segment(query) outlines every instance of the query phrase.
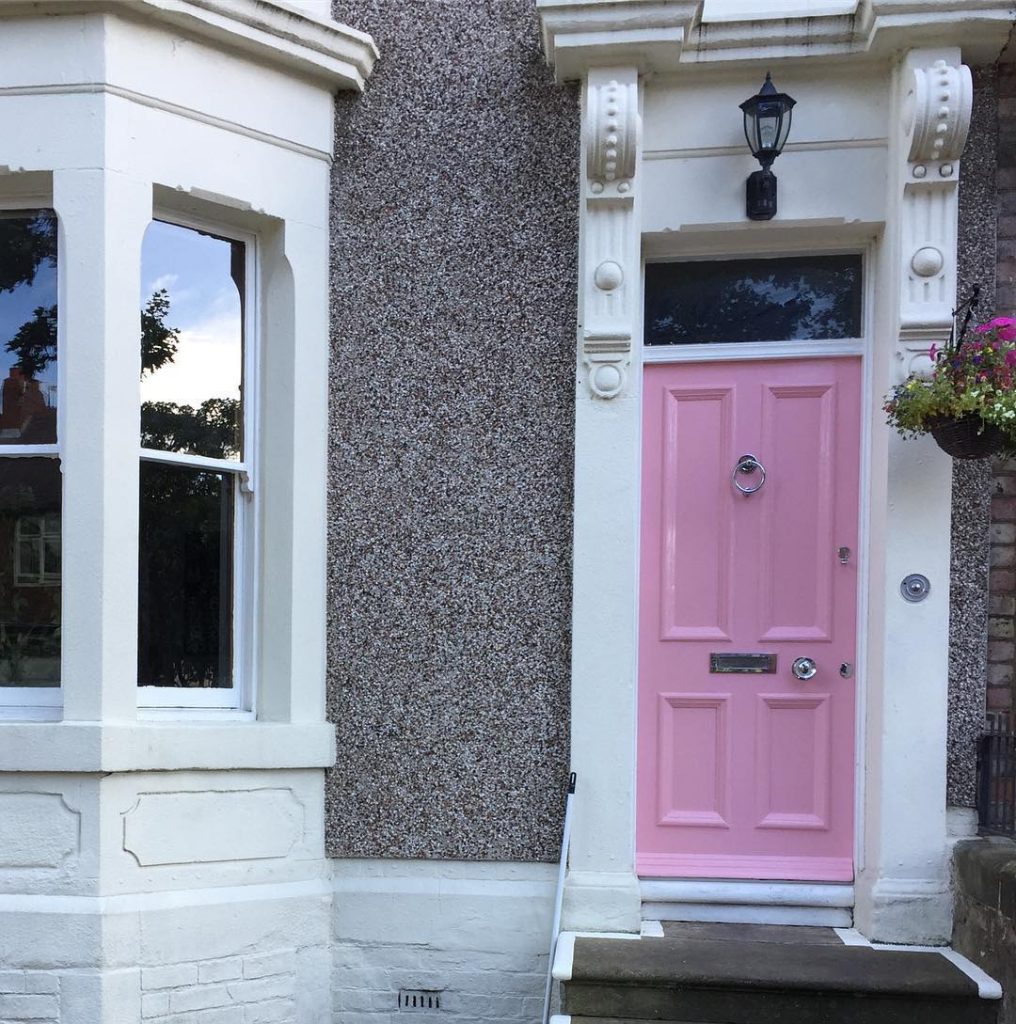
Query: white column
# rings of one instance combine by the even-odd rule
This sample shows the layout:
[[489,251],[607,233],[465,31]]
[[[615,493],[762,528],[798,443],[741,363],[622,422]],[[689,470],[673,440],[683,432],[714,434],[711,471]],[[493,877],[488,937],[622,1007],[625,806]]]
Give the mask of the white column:
[[[858,881],[857,923],[864,933],[876,940],[919,943],[947,941],[952,927],[946,840],[946,753],[951,492],[952,464],[929,437],[907,442],[885,430],[884,416],[875,402],[871,531],[872,566],[868,629],[867,805],[865,815],[865,864]],[[911,372],[930,370],[929,345],[947,339],[956,297],[958,161],[970,119],[970,77],[956,49],[909,51],[895,71],[891,130],[886,232],[880,262],[876,337],[882,342],[875,361],[875,390],[878,397]],[[930,594],[921,603],[908,603],[899,592],[902,579],[916,572],[929,578]]]
[[62,673],[65,719],[79,721],[127,720],[136,718],[138,487],[140,344],[140,258],[143,235],[152,215],[152,186],[108,169],[59,170],[53,174],[54,204],[59,220],[59,288],[60,436],[63,476],[63,554]]
[[572,765],[578,776],[564,922],[567,929],[638,931],[640,921],[640,901],[634,861],[636,666],[636,620],[641,388],[637,344],[640,334],[640,226],[638,214],[639,115],[637,71],[632,68],[607,68],[589,72],[584,92],[580,265],[579,364],[576,407],[574,562],[571,743]]
[[[325,716],[327,435],[318,412],[327,408],[328,369],[327,236],[323,229],[290,221],[283,232],[262,238],[266,315],[262,370],[264,400],[262,408],[260,489],[263,503],[263,535],[274,539],[262,552],[261,684],[257,709],[260,720],[322,723]],[[321,195],[327,195],[327,182],[322,180]]]

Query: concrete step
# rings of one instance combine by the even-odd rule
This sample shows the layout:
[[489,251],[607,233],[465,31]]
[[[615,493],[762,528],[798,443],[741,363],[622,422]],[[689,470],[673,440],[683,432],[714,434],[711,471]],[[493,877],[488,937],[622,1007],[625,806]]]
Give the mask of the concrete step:
[[562,975],[562,1013],[574,1024],[640,1024],[645,1021],[697,1024],[910,1024],[996,1024],[1000,1005],[997,986],[970,965],[970,974],[940,952],[875,948],[866,944],[849,945],[831,928],[690,924],[666,924],[663,937],[638,939],[575,937],[570,967]]

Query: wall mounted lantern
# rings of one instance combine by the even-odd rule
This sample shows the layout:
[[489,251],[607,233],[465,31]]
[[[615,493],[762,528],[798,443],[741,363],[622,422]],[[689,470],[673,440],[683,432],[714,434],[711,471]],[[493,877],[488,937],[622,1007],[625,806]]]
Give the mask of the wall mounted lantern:
[[753,156],[762,164],[762,169],[751,174],[747,180],[746,199],[747,218],[754,220],[769,220],[777,213],[777,179],[770,169],[773,162],[782,150],[789,134],[795,100],[788,95],[777,91],[771,82],[771,75],[767,72],[764,84],[758,93],[740,104],[744,117],[744,132]]

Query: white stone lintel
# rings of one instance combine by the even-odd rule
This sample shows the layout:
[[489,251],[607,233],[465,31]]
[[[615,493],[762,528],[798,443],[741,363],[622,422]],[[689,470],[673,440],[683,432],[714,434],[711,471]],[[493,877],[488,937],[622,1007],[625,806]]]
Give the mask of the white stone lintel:
[[327,723],[288,724],[246,721],[221,722],[184,719],[173,721],[152,721],[102,724],[95,722],[4,722],[0,750],[0,772],[54,772],[85,773],[104,772],[237,769],[327,768],[335,761],[335,728]]
[[10,17],[108,12],[172,26],[204,41],[247,54],[314,80],[331,89],[362,90],[379,54],[371,36],[282,0],[30,0],[11,0],[3,5],[2,17]]
[[831,57],[872,54],[889,59],[901,49],[962,41],[964,59],[971,64],[995,60],[1007,40],[1011,21],[1011,4],[1006,0],[932,0],[902,5],[895,0],[873,0],[869,3],[835,0],[807,3],[800,0],[745,0],[698,3],[690,0],[617,0],[608,4],[597,0],[537,0],[545,54],[560,81],[579,79],[592,68],[613,64],[632,64],[642,73],[673,72],[692,65],[791,59],[812,60]]

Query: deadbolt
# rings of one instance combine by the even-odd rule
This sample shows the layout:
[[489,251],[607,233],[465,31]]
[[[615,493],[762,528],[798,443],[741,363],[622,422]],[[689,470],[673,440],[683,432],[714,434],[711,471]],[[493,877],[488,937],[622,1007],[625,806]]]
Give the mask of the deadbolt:
[[800,680],[805,681],[809,680],[815,676],[817,672],[817,663],[813,658],[807,657],[798,657],[792,664],[792,672],[795,677]]
[[839,673],[842,678],[851,678],[854,673],[854,667],[852,663],[844,662],[840,664]]

